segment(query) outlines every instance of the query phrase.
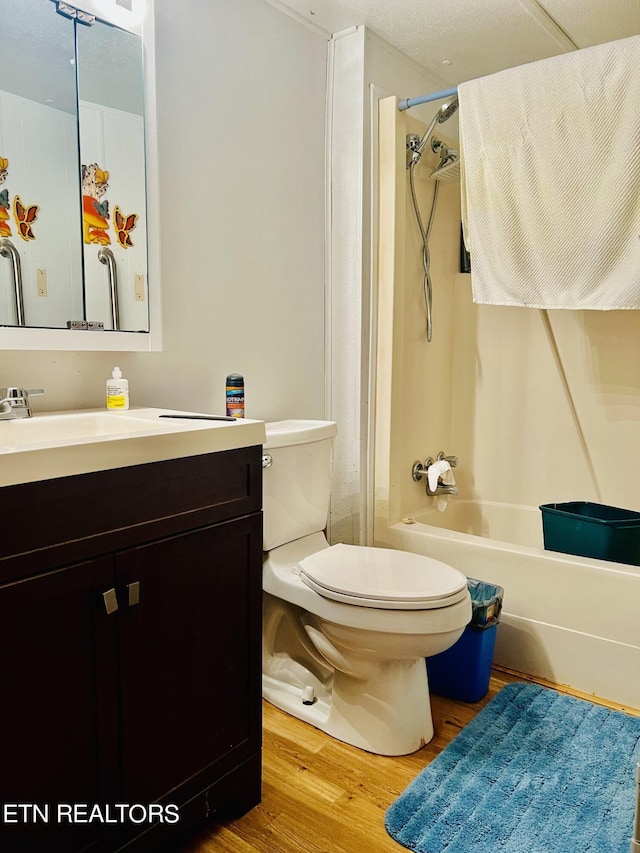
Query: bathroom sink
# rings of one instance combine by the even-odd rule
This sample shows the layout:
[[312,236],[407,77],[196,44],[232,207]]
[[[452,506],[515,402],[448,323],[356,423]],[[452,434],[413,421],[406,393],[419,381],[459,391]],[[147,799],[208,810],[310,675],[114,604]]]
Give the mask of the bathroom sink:
[[159,408],[141,408],[118,412],[108,412],[100,409],[37,414],[30,418],[0,421],[0,486],[5,486],[175,458],[197,455],[264,443],[264,425],[262,421],[248,420],[229,421],[198,419],[187,417],[161,417],[161,415],[183,416],[195,414]]
[[31,418],[7,421],[0,424],[3,449],[7,452],[38,446],[82,442],[111,437],[152,432],[156,429],[164,429],[163,422],[157,426],[147,419],[128,415],[121,413],[116,414],[90,411],[80,411],[71,413],[35,416]]

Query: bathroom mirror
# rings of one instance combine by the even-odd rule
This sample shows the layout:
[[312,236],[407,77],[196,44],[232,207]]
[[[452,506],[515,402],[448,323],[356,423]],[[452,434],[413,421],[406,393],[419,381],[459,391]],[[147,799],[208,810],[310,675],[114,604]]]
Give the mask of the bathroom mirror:
[[149,119],[154,128],[153,3],[149,0],[114,7],[113,15],[118,25],[99,19],[104,6],[84,0],[81,11],[57,0],[0,0],[0,349],[159,350],[160,332],[157,236],[150,239],[147,210],[156,210],[157,179],[154,140],[144,128]]
[[77,60],[82,201],[85,305],[87,320],[102,322],[106,330],[149,331],[147,277],[144,102],[142,41],[137,35],[97,20],[92,26],[77,25]]
[[80,168],[77,137],[77,123],[74,24],[70,19],[58,15],[51,0],[1,0],[0,10],[0,325],[66,328],[68,319],[83,317],[82,247],[78,239],[81,226],[78,178]]

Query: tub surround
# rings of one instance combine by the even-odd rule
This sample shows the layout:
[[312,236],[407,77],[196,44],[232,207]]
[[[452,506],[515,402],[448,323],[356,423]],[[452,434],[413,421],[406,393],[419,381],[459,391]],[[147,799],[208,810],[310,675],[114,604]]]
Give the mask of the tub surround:
[[[628,674],[640,672],[640,629],[637,617],[637,603],[640,598],[640,567],[544,551],[534,519],[539,510],[463,501],[442,513],[434,509],[413,515],[414,523],[400,522],[379,530],[379,544],[404,549],[448,562],[468,576],[505,587],[504,604],[497,636],[494,660],[497,664],[635,709],[640,709],[640,684]],[[512,529],[517,543],[500,539]]]
[[[459,272],[460,188],[441,186],[430,243],[433,290],[433,341],[425,343],[420,236],[413,223],[405,161],[405,135],[426,130],[420,121],[397,110],[396,98],[380,102],[379,143],[379,283],[376,411],[374,543],[390,547],[403,547],[448,562],[469,576],[499,584],[505,588],[503,618],[497,634],[496,660],[508,667],[636,708],[640,707],[639,685],[627,674],[640,671],[640,640],[637,616],[630,604],[640,599],[640,576],[636,567],[543,551],[539,504],[582,500],[639,510],[636,472],[640,463],[637,429],[640,407],[640,381],[637,369],[637,311],[549,311],[547,318],[534,309],[473,304],[469,276]],[[413,463],[440,446],[459,457],[455,475],[459,496],[450,496],[444,513],[435,511],[435,502],[411,476]],[[425,177],[416,181],[421,210],[429,212],[434,184]],[[416,525],[402,525],[402,518],[416,517]],[[509,539],[517,531],[517,547]]]

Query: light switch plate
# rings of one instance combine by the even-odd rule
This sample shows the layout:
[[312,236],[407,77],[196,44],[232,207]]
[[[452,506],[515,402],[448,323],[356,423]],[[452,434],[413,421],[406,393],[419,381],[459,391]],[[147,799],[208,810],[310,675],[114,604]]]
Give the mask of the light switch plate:
[[47,271],[44,269],[37,269],[37,292],[39,297],[48,297],[47,280]]
[[145,299],[145,276],[141,274],[134,274],[134,293],[136,302],[143,302]]

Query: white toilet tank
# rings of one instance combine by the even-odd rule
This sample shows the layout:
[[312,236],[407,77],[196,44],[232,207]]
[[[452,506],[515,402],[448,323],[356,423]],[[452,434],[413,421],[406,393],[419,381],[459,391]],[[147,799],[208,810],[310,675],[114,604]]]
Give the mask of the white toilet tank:
[[335,422],[311,420],[284,420],[265,424],[266,434],[264,453],[267,458],[267,466],[263,471],[263,550],[267,551],[310,534],[322,531],[326,527],[330,496],[333,456],[333,445],[337,430]]

